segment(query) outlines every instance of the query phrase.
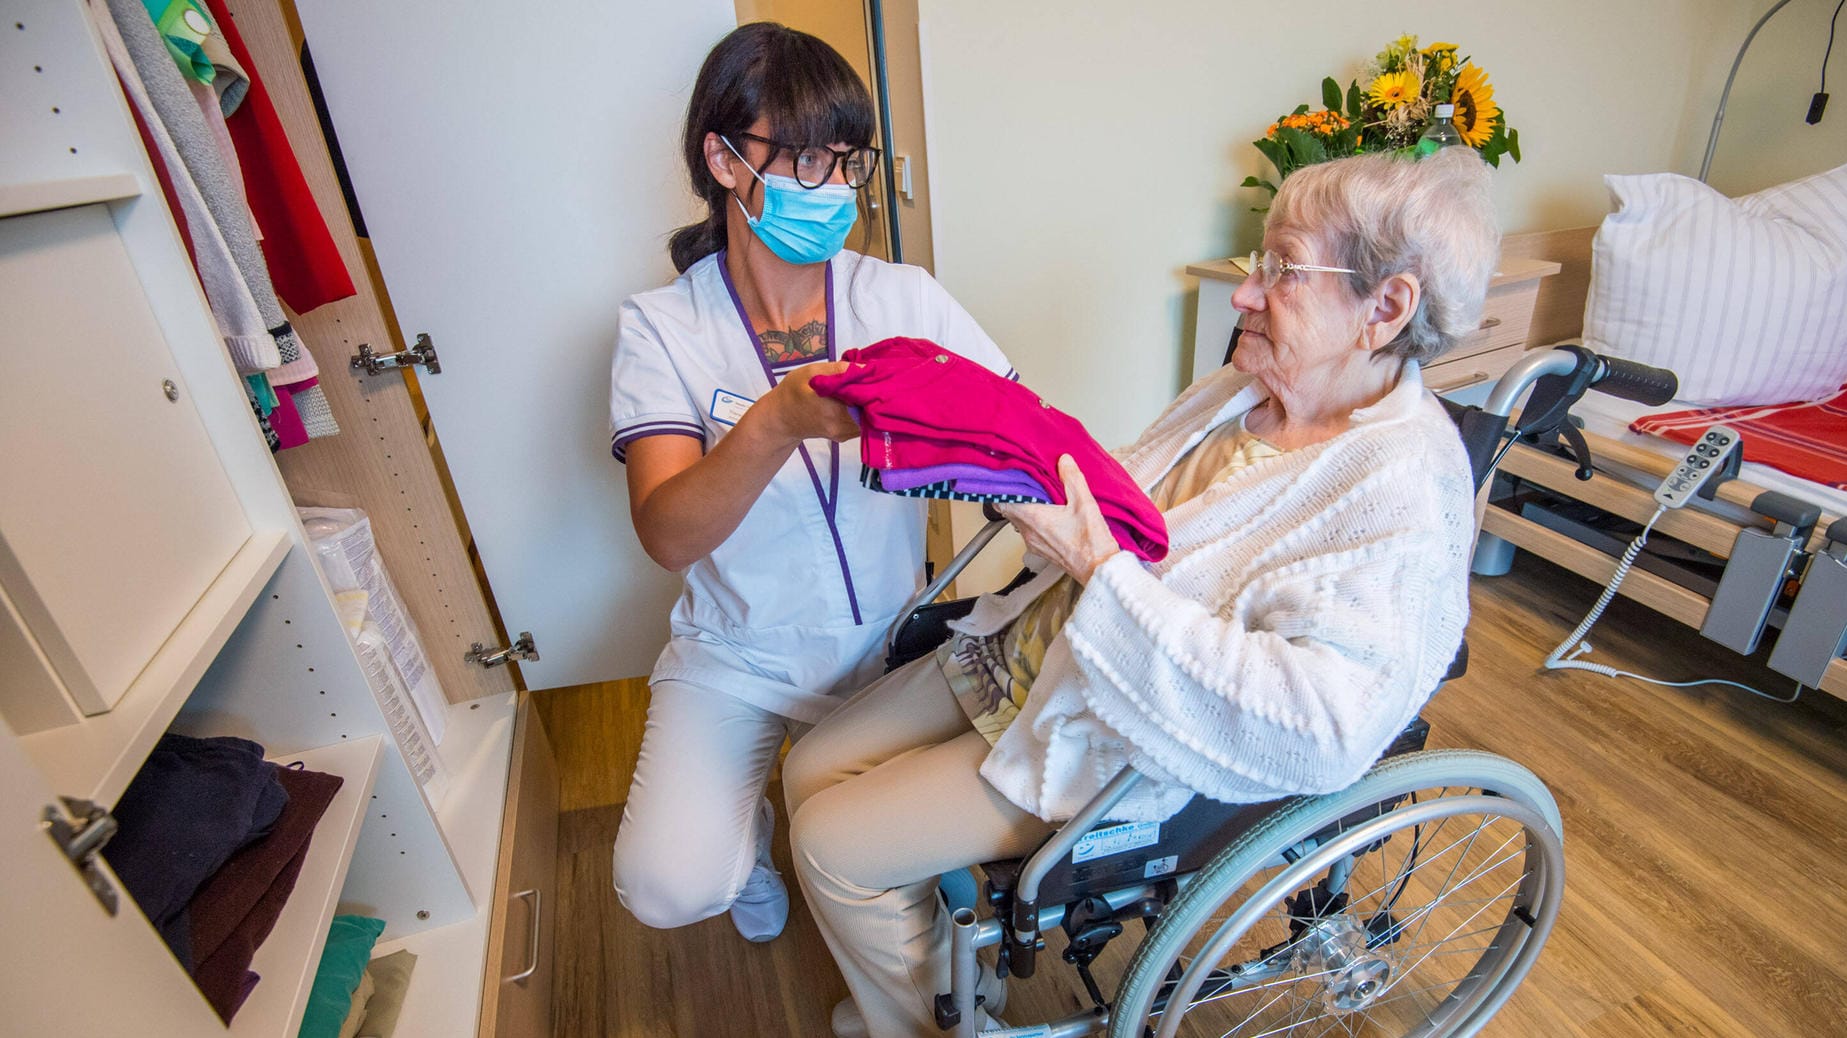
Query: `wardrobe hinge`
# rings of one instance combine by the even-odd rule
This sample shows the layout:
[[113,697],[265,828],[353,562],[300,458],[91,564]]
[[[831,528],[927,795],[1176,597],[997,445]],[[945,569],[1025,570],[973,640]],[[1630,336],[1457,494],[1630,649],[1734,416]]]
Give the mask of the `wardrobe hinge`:
[[350,366],[356,370],[362,370],[369,375],[375,375],[387,369],[409,367],[422,364],[429,374],[441,373],[441,365],[433,342],[427,333],[419,333],[413,346],[405,351],[381,355],[374,353],[369,344],[360,344],[358,353],[350,359]]
[[45,805],[42,814],[42,828],[84,878],[91,892],[111,916],[117,915],[120,896],[97,862],[97,854],[117,831],[118,823],[108,811],[91,801],[61,796],[62,805]]
[[480,642],[475,642],[464,656],[465,662],[476,663],[485,668],[491,668],[512,661],[538,661],[540,657],[533,639],[531,632],[521,632],[520,637],[511,646],[489,649]]

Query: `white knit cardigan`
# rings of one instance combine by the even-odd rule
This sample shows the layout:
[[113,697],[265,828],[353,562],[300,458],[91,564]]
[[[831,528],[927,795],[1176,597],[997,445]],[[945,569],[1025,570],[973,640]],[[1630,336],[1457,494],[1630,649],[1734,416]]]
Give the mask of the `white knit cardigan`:
[[[1329,440],[1258,461],[1167,513],[1171,551],[1158,565],[1121,551],[1098,567],[1045,659],[1026,703],[980,767],[982,776],[1013,803],[1046,820],[1070,818],[1126,764],[1147,776],[1110,815],[1123,820],[1164,820],[1197,793],[1231,804],[1337,790],[1355,782],[1422,706],[1452,661],[1467,621],[1468,558],[1474,533],[1471,470],[1453,424],[1409,362],[1399,384],[1378,403],[1353,413],[1349,430]],[[1214,426],[1238,418],[1265,398],[1261,387],[1228,366],[1187,389],[1119,458],[1142,487],[1151,487]],[[1061,574],[1051,566],[1010,596],[986,595],[956,629],[978,634],[998,633]]]

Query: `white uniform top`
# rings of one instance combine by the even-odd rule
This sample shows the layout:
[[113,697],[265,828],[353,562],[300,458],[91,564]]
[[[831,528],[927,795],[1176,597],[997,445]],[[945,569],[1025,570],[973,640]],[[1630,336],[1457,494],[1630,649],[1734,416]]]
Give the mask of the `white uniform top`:
[[[926,504],[920,499],[872,492],[859,484],[859,444],[809,440],[787,460],[728,539],[683,572],[685,585],[671,615],[671,636],[650,680],[681,679],[719,690],[798,721],[814,723],[879,672],[881,636],[909,596],[920,586]],[[648,435],[698,436],[708,451],[783,374],[807,361],[769,367],[728,278],[721,252],[700,260],[668,286],[633,296],[623,303],[612,367],[611,447],[623,462],[628,443]],[[1014,373],[1003,354],[962,307],[923,269],[842,251],[829,265],[827,300],[830,357],[897,335],[927,339],[1009,377]]]

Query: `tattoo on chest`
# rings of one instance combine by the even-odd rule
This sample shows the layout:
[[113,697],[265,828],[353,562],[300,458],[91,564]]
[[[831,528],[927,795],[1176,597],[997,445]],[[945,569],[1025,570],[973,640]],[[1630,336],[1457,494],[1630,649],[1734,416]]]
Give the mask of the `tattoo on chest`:
[[785,331],[772,329],[759,334],[761,352],[770,363],[777,364],[800,360],[825,359],[827,348],[826,321],[815,320],[799,328]]

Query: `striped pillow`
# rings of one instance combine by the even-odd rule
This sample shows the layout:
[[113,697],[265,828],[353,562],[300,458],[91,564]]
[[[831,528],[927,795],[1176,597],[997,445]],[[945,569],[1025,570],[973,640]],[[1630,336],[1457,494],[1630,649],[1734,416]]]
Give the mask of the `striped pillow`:
[[1830,171],[1733,200],[1695,180],[1672,174],[1605,176],[1617,209],[1604,220],[1593,242],[1593,267],[1583,337],[1590,348],[1676,371],[1680,380],[1679,399],[1696,404],[1762,404],[1810,400],[1833,395],[1847,379],[1847,164]]

